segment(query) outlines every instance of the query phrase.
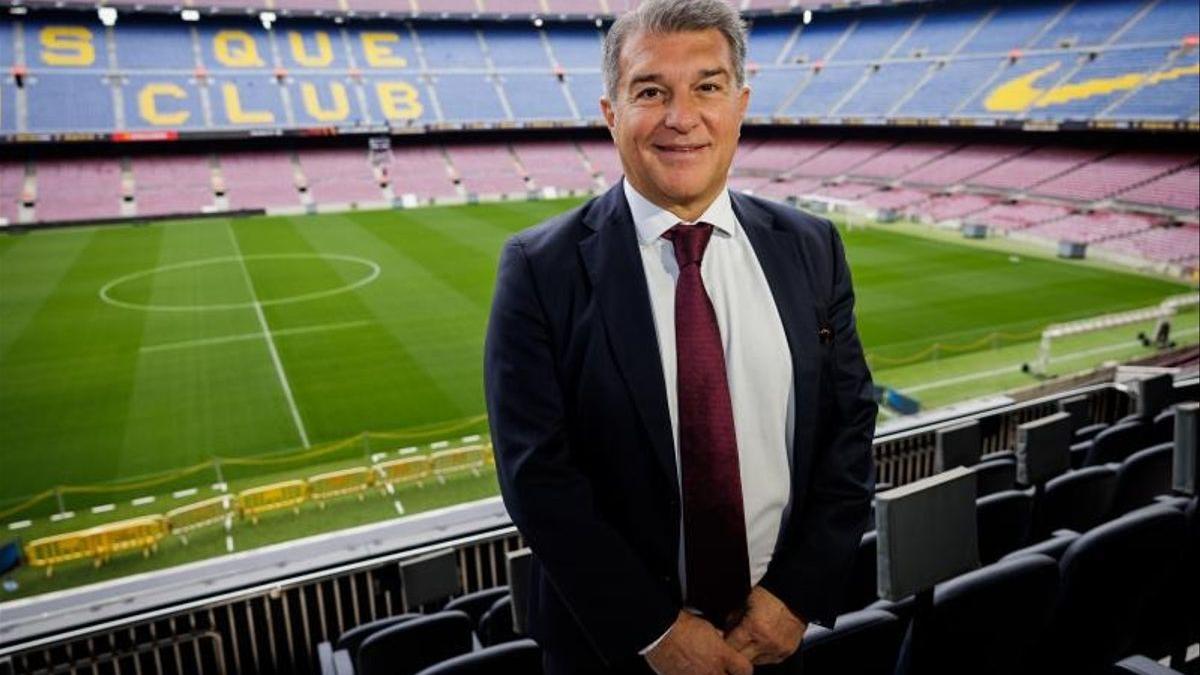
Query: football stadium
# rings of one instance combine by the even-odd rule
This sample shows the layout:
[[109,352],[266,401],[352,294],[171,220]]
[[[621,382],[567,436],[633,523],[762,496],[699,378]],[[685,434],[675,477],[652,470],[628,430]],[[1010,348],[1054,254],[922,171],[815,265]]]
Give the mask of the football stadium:
[[[532,554],[501,500],[484,390],[484,345],[502,248],[517,233],[601,195],[622,180],[623,166],[601,113],[603,37],[631,0],[14,0],[0,11],[0,674],[101,673],[367,674],[542,673],[541,647],[527,630]],[[834,625],[811,625],[800,647],[806,673],[1200,673],[1200,523],[1196,420],[1200,370],[1200,9],[1198,0],[729,0],[748,26],[748,106],[728,188],[831,220],[840,235],[854,280],[855,315],[879,410],[873,447],[877,492]]]

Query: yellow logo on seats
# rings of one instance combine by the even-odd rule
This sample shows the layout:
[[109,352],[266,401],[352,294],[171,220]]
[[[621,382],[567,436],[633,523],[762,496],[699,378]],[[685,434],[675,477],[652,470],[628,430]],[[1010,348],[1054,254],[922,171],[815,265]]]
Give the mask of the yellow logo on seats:
[[986,110],[993,112],[1018,112],[1031,108],[1043,108],[1121,91],[1134,89],[1144,84],[1151,85],[1188,76],[1200,76],[1200,63],[1152,73],[1130,73],[1111,77],[1097,78],[1040,89],[1035,83],[1043,77],[1057,70],[1062,63],[1057,62],[1007,81],[991,91],[984,104]]

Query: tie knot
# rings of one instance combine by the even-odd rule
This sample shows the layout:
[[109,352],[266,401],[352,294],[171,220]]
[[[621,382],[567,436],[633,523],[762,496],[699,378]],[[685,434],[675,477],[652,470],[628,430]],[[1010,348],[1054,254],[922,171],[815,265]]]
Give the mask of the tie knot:
[[681,269],[692,264],[700,264],[713,231],[713,225],[701,222],[693,225],[688,225],[681,223],[674,226],[662,235],[672,242],[677,262]]

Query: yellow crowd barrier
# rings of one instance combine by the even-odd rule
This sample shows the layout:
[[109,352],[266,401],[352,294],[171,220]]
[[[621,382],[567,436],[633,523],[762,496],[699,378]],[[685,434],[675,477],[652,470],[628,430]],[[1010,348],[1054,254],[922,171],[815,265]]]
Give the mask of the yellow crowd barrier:
[[229,496],[221,496],[207,499],[167,511],[166,518],[169,531],[178,536],[184,544],[188,543],[187,536],[189,532],[211,525],[218,524],[228,517],[231,504],[233,498]]
[[54,566],[79,559],[92,558],[98,566],[99,534],[89,529],[80,532],[68,533],[36,539],[25,546],[26,562],[33,567],[46,567],[46,577],[52,576]]
[[377,473],[379,484],[397,486],[416,482],[419,485],[431,475],[432,468],[429,457],[424,454],[376,464],[374,468]]
[[99,547],[96,553],[100,562],[106,561],[114,554],[129,550],[140,549],[144,557],[148,557],[150,553],[156,551],[159,540],[167,534],[167,520],[163,516],[155,515],[135,518],[95,527],[91,531],[99,534]]
[[470,471],[478,475],[480,469],[485,465],[485,450],[483,445],[475,445],[461,448],[438,451],[429,456],[433,472],[442,481],[446,476],[466,471]]
[[317,501],[319,507],[324,510],[325,500],[340,496],[357,493],[360,501],[373,482],[373,473],[369,467],[358,467],[315,475],[307,478],[309,498]]
[[292,508],[295,513],[299,514],[299,506],[308,498],[308,484],[305,480],[296,479],[244,490],[238,494],[238,507],[243,518],[249,518],[253,524],[257,524],[259,514],[287,508]]

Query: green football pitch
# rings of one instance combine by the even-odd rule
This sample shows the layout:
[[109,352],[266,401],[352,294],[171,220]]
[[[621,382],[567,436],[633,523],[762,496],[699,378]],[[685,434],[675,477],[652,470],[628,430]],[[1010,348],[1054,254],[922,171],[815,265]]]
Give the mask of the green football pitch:
[[[57,229],[0,236],[0,510],[56,485],[100,486],[224,458],[258,456],[352,437],[365,431],[406,430],[467,420],[464,433],[483,431],[482,344],[498,253],[505,238],[577,202],[547,201],[305,216],[186,220],[158,224]],[[878,227],[844,233],[856,283],[860,332],[880,377],[914,388],[937,374],[925,369],[930,345],[976,349],[991,337],[993,347],[1028,349],[1046,324],[1156,304],[1188,287],[1155,278],[902,233]]]

